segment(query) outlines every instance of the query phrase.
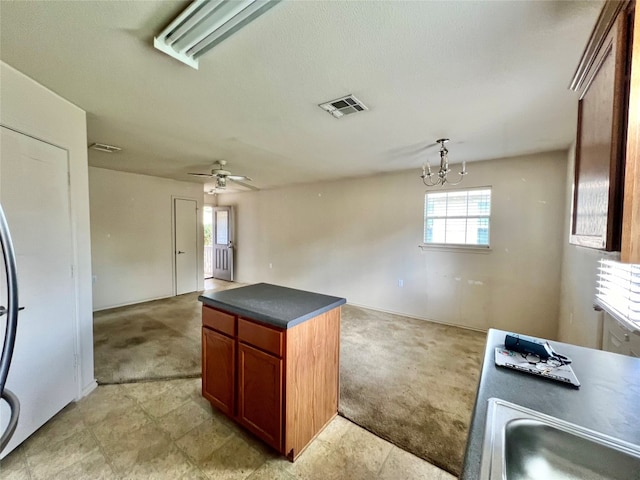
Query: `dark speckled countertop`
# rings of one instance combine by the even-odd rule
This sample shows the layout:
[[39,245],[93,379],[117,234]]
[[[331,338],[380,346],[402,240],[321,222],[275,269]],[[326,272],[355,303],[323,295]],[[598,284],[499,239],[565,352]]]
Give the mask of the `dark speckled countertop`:
[[483,366],[469,434],[461,480],[477,480],[479,476],[487,411],[489,398],[496,397],[635,444],[640,446],[640,359],[557,342],[550,342],[554,350],[571,358],[573,369],[581,384],[580,390],[550,380],[495,366],[494,361],[494,348],[503,344],[507,332],[491,329],[488,333]]
[[346,299],[264,283],[260,283],[243,287],[218,292],[212,291],[204,293],[197,298],[206,305],[281,328],[290,328],[323,313],[333,309],[346,303]]

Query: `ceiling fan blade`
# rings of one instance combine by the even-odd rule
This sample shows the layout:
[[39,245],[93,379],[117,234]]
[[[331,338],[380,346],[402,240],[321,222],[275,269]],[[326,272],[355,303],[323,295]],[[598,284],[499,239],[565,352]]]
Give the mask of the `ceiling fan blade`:
[[228,177],[229,179],[230,180],[235,183],[246,188],[254,191],[258,191],[260,189],[252,185],[248,184],[238,180],[234,180],[233,178]]
[[232,180],[235,181],[252,181],[252,179],[246,176],[240,175],[227,175],[227,178]]
[[199,177],[204,177],[211,178],[215,176],[211,174],[197,173],[193,173],[189,172],[188,175]]
[[401,159],[403,160],[409,157],[413,157],[425,154],[426,153],[435,147],[440,146],[436,142],[427,144],[423,142],[419,143],[413,144],[395,148],[389,151],[388,152],[392,158],[397,159]]

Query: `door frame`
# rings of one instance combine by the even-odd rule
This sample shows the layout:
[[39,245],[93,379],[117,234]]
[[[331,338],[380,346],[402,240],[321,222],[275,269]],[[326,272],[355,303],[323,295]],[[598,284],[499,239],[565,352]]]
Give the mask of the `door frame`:
[[203,270],[204,266],[204,235],[202,218],[201,217],[203,201],[197,198],[179,195],[171,195],[170,203],[171,217],[171,255],[172,277],[172,295],[177,297],[177,284],[176,249],[175,238],[176,234],[175,200],[187,200],[196,202],[196,248],[197,252],[196,257],[196,265],[197,291],[202,291],[204,288],[204,274]]
[[73,301],[74,306],[73,311],[73,321],[75,333],[74,344],[74,376],[76,383],[76,394],[75,401],[79,400],[95,389],[98,386],[95,380],[85,389],[83,390],[81,366],[82,358],[81,354],[82,348],[81,340],[82,332],[80,318],[80,296],[78,245],[76,217],[76,212],[74,208],[72,193],[73,185],[71,179],[71,166],[69,149],[63,146],[13,127],[5,123],[0,122],[0,126],[14,132],[63,150],[66,155],[67,185],[67,195],[69,203],[69,209],[68,213],[70,221],[71,235],[71,263],[74,296]]

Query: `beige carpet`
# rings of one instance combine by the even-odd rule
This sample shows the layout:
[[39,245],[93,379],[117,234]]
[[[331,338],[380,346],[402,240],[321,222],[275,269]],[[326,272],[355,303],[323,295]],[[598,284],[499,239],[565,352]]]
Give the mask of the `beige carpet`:
[[[127,383],[141,381],[196,377],[201,375],[201,303],[197,301],[198,293],[192,293],[169,298],[101,311],[94,313],[94,358],[96,378],[99,384]],[[242,284],[220,281],[216,281],[211,286],[211,290],[222,290],[242,286]]]
[[482,333],[346,305],[343,308],[341,336],[341,371],[340,414],[394,444],[456,475],[460,475],[470,418],[475,398],[486,334]]

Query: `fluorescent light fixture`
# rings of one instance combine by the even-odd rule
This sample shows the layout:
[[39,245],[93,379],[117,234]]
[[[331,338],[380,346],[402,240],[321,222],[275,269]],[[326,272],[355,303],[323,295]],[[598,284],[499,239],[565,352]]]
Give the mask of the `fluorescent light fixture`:
[[250,22],[277,4],[281,0],[196,0],[161,32],[154,40],[154,47],[176,59],[198,70],[198,63],[199,57]]

